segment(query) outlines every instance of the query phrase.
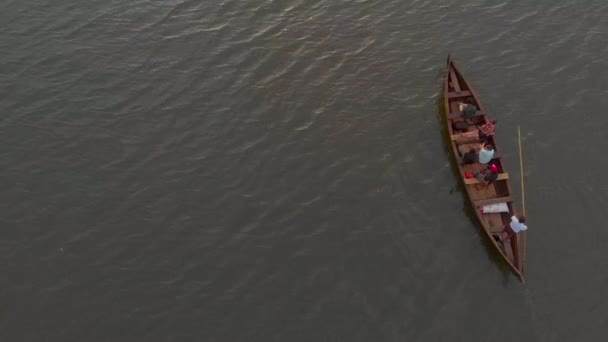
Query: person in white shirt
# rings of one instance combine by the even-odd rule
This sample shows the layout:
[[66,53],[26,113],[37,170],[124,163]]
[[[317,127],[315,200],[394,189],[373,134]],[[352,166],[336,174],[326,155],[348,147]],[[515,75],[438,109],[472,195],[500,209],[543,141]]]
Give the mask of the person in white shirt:
[[462,155],[462,160],[461,165],[472,164],[476,163],[487,164],[491,161],[494,156],[494,147],[489,144],[480,144],[472,147],[466,152],[462,149],[459,151]]
[[481,150],[479,151],[478,158],[479,163],[484,164],[485,164],[489,163],[492,159],[494,155],[494,150],[493,146],[489,144],[485,144]]
[[505,236],[504,240],[508,240],[512,238],[515,234],[519,233],[519,232],[527,230],[527,226],[525,225],[526,221],[525,217],[522,215],[514,215],[511,217],[511,221],[510,223],[505,225],[503,230],[499,235],[506,233],[506,238]]

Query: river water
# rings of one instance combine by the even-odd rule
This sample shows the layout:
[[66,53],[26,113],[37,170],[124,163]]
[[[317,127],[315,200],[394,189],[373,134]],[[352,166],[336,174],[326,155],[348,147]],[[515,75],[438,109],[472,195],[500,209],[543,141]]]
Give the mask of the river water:
[[[608,119],[604,112],[608,104],[608,1],[521,1],[469,0],[446,1],[246,0],[18,1],[4,0],[0,4],[0,340],[11,341],[599,341],[608,333],[608,272],[606,216],[608,183],[605,179]],[[450,53],[498,123],[497,141],[520,199],[517,125],[523,132],[525,202],[529,225],[525,286],[497,260],[467,208],[446,147],[440,108],[446,54]]]

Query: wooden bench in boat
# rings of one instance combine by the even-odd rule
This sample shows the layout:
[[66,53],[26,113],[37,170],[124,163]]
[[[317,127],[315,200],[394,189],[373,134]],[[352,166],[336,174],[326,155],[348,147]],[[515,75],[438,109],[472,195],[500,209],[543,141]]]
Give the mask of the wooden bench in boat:
[[[471,137],[463,136],[461,132],[456,134],[452,134],[450,137],[451,140],[457,142],[455,143],[464,144],[480,143],[484,141],[480,139],[479,139],[478,135],[470,136]],[[474,132],[472,131],[468,131],[467,133]]]
[[[478,184],[482,183],[477,179],[475,178],[471,178],[469,179],[465,178],[464,180],[467,185],[474,184]],[[509,179],[509,177],[508,173],[499,173],[498,176],[497,181]]]
[[[447,114],[447,118],[450,119],[457,119],[463,117],[460,115],[462,114],[458,112],[456,113],[451,113]],[[473,117],[482,116],[486,115],[486,113],[481,111],[477,111],[473,116]]]
[[469,91],[461,91],[457,92],[451,92],[447,93],[448,99],[450,99],[462,97],[467,97],[472,96],[472,93]]
[[513,200],[512,196],[505,196],[503,197],[493,198],[478,200],[474,201],[474,205],[477,206],[482,206],[500,203],[507,202],[512,202]]
[[450,138],[455,141],[458,142],[470,143],[481,142],[481,140],[477,137],[479,136],[466,137],[468,136],[463,136],[459,133],[457,134],[452,134]]

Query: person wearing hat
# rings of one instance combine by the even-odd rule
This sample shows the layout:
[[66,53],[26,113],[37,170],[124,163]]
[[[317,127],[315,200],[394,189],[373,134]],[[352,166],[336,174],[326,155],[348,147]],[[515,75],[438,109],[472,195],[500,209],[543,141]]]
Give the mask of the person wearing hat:
[[498,177],[499,171],[498,167],[494,164],[491,164],[488,168],[484,169],[479,172],[475,174],[475,178],[487,185],[489,185],[496,181]]

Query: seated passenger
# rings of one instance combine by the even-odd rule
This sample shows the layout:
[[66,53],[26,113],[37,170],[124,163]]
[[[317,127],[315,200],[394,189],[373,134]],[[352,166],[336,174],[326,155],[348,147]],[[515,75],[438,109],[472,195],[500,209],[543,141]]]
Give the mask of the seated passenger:
[[496,120],[492,119],[487,123],[483,125],[478,126],[478,132],[479,139],[485,141],[483,142],[488,142],[488,138],[493,135],[495,134],[496,126]]
[[461,115],[461,117],[468,121],[472,119],[472,118],[476,113],[478,109],[477,108],[474,104],[468,103],[461,103],[459,104],[459,108]]
[[491,165],[491,166],[478,172],[475,176],[479,181],[487,185],[489,185],[496,181],[498,178],[498,172],[499,174],[498,167],[494,164]]
[[478,162],[482,164],[486,164],[490,162],[492,159],[494,155],[494,150],[493,146],[489,144],[485,144],[481,150],[479,151],[478,158]]

